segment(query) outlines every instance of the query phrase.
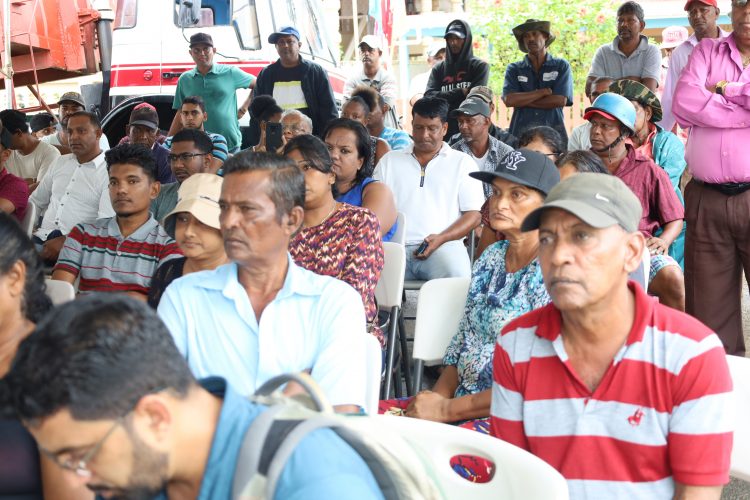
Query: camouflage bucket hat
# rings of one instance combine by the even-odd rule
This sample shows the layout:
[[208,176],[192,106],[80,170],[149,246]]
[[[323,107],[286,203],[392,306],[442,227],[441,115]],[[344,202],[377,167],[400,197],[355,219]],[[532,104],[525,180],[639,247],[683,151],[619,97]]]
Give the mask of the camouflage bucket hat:
[[636,101],[643,106],[649,106],[652,110],[651,122],[656,123],[662,120],[663,113],[661,103],[658,97],[647,87],[641,83],[631,80],[618,80],[610,85],[609,92],[618,94],[632,101]]

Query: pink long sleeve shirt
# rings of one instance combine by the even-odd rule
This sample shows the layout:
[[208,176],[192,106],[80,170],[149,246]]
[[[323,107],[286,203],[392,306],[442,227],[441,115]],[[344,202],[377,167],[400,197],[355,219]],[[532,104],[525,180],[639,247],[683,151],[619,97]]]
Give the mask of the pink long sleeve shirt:
[[[733,34],[723,39],[703,39],[694,49],[676,87],[672,109],[677,122],[684,128],[691,127],[686,149],[686,159],[692,175],[699,180],[710,183],[750,182],[750,156],[748,149],[750,142],[750,66],[743,69],[741,56]],[[730,82],[722,96],[707,89],[723,79]]]

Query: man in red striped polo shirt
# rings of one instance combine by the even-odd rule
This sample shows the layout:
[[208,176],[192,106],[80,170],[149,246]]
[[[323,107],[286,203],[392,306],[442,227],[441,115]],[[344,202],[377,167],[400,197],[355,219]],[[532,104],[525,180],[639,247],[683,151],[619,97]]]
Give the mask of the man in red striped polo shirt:
[[152,277],[157,267],[167,260],[181,256],[181,252],[176,243],[157,222],[149,211],[151,201],[159,195],[160,184],[156,178],[157,166],[149,148],[139,144],[124,144],[108,150],[105,155],[109,178],[109,194],[116,217],[99,219],[91,223],[77,224],[68,234],[51,278],[72,283],[80,276],[79,292],[123,292],[142,300],[147,299]]
[[552,303],[509,322],[498,338],[493,361],[492,434],[540,456],[567,478],[571,499],[631,498],[656,499],[688,498],[719,499],[723,484],[727,484],[732,440],[732,417],[729,405],[731,382],[722,345],[717,336],[699,321],[657,302],[626,276],[639,266],[645,241],[637,226],[643,211],[636,197],[618,177],[586,172],[567,179],[551,190],[543,206],[530,214],[521,225],[524,231],[539,229],[539,262]]

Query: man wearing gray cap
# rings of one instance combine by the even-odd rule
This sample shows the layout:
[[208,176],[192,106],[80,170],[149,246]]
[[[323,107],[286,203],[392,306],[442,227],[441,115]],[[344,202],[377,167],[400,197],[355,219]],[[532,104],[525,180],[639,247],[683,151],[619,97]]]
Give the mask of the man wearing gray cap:
[[[451,117],[457,120],[461,139],[451,147],[467,154],[475,161],[480,171],[494,171],[505,156],[514,149],[490,135],[489,130],[492,124],[490,118],[490,107],[486,102],[477,97],[469,97],[455,110],[450,113]],[[484,183],[485,198],[489,198],[493,192],[490,184]]]
[[542,206],[527,216],[522,225],[523,231],[539,230],[539,257],[544,282],[552,302],[508,323],[498,338],[493,359],[492,434],[543,458],[567,479],[571,498],[719,499],[722,487],[728,480],[734,418],[730,406],[732,385],[721,341],[709,328],[685,314],[658,303],[633,282],[628,282],[628,274],[637,268],[646,244],[638,225],[643,211],[637,198],[618,177],[596,173],[582,173],[566,179],[551,190]]
[[[60,98],[57,103],[59,107],[57,133],[48,135],[41,138],[41,140],[56,147],[62,154],[67,154],[72,152],[68,145],[68,139],[66,134],[67,122],[70,115],[79,111],[86,111],[86,105],[81,93],[71,91],[63,94]],[[103,133],[99,139],[99,146],[102,152],[109,150],[109,143],[106,135]]]

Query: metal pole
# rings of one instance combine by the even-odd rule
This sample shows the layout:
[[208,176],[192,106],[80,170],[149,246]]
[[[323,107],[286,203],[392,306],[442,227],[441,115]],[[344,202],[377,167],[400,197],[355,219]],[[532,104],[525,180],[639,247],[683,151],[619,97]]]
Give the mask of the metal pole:
[[[359,30],[358,13],[358,0],[352,0],[352,7],[353,29],[353,36],[352,41],[350,45],[356,47],[359,42],[360,36]],[[355,56],[356,59],[356,53]]]
[[11,0],[3,0],[3,22],[4,46],[4,66],[3,70],[5,77],[5,86],[7,102],[6,106],[9,110],[14,108],[15,100],[13,80],[13,71],[11,51],[11,15],[10,10]]

